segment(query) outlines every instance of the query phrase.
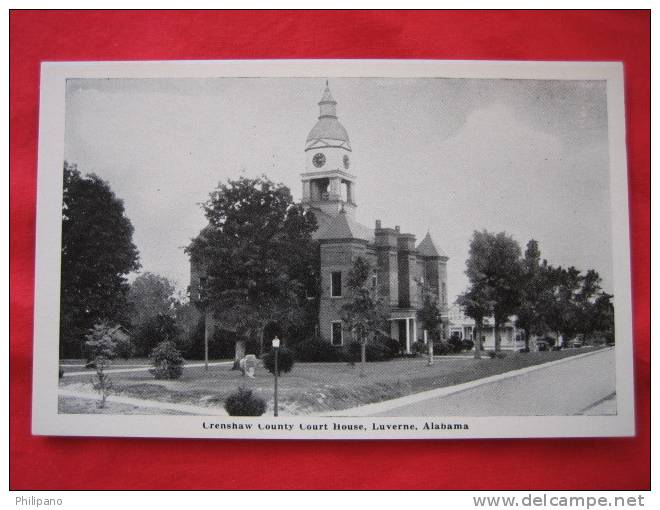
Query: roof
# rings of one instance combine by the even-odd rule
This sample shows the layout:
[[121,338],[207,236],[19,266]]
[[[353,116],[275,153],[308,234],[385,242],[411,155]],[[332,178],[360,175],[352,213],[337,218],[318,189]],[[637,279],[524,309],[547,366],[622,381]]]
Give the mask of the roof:
[[370,242],[374,242],[374,234],[373,230],[357,222],[348,214],[343,210],[333,216],[329,216],[328,220],[319,223],[320,226],[313,237],[318,240],[343,239],[356,239]]
[[338,145],[350,150],[350,140],[347,131],[338,120],[336,113],[336,103],[326,81],[326,86],[319,104],[320,111],[318,120],[308,135],[306,142],[308,147],[312,145],[316,148],[319,144],[333,146]]
[[419,244],[416,249],[418,253],[422,256],[427,257],[447,257],[447,256],[442,249],[438,249],[432,239],[428,231],[423,240]]

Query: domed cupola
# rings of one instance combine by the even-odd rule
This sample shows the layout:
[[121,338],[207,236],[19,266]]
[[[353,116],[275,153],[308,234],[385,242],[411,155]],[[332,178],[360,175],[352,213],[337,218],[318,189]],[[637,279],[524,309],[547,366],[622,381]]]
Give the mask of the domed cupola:
[[320,110],[318,120],[307,138],[305,146],[305,172],[301,174],[303,189],[302,203],[322,213],[317,219],[324,215],[331,217],[342,211],[351,216],[355,214],[356,202],[356,180],[352,158],[353,154],[346,129],[339,123],[336,113],[337,102],[333,98],[326,80],[326,86],[319,104]]
[[320,112],[317,122],[308,135],[306,142],[305,151],[327,148],[340,148],[351,152],[350,140],[347,131],[338,120],[336,112],[336,107],[337,103],[334,99],[329,88],[328,82],[326,80],[326,86],[319,104]]

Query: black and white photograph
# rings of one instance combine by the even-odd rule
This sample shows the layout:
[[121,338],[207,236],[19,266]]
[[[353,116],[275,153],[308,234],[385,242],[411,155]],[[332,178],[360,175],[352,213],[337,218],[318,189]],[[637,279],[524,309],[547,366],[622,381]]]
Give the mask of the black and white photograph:
[[622,72],[619,63],[381,61],[194,62],[50,63],[42,64],[37,230],[33,427],[36,434],[199,437],[337,439],[624,436],[634,434],[629,243]]

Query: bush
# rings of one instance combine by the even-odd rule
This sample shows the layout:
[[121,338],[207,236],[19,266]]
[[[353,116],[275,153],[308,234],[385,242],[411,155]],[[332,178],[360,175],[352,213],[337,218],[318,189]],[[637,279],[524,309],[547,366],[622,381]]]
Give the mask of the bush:
[[260,416],[266,411],[266,403],[264,399],[254,395],[252,391],[242,387],[239,387],[237,391],[233,393],[225,400],[224,407],[227,412],[230,416]]
[[414,353],[421,354],[426,354],[428,349],[426,343],[425,345],[423,341],[415,341],[412,346],[412,350]]
[[309,340],[300,343],[295,346],[295,356],[297,360],[305,362],[335,362],[342,361],[342,352],[341,348],[336,347],[330,344],[330,342],[321,340]]
[[[290,372],[294,364],[294,356],[293,351],[285,347],[278,348],[278,377],[282,372],[286,373]],[[268,353],[264,354],[262,358],[262,362],[264,366],[271,374],[275,374],[275,349],[271,349]]]
[[463,342],[461,338],[459,333],[455,332],[454,331],[448,341],[449,347],[452,353],[460,353],[463,348]]
[[[381,338],[378,338],[366,344],[366,362],[372,362],[391,360],[395,355],[392,349],[391,342]],[[349,362],[361,362],[361,343],[358,341],[353,341],[346,346],[343,352],[345,360]],[[397,353],[398,351],[398,344],[397,346]]]
[[154,367],[148,371],[157,379],[176,379],[182,376],[184,360],[173,341],[165,341],[158,344],[151,353],[150,358]]
[[392,338],[388,337],[381,337],[380,340],[389,353],[389,356],[393,358],[400,354],[400,345],[398,341]]
[[446,355],[450,353],[451,352],[451,348],[448,343],[440,340],[433,343],[434,355]]
[[468,339],[464,339],[463,341],[462,339],[462,349],[466,351],[471,351],[474,347],[474,343],[473,341]]

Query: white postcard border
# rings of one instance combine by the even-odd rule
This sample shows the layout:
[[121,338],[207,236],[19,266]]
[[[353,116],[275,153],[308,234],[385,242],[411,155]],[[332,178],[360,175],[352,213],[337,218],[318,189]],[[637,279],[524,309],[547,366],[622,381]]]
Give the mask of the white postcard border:
[[[35,264],[35,303],[32,412],[32,434],[45,435],[218,438],[304,439],[409,439],[632,436],[635,432],[629,227],[625,123],[622,64],[614,62],[547,62],[388,60],[257,60],[253,61],[48,62],[42,63],[41,76]],[[67,78],[105,78],[244,77],[405,77],[607,80],[607,88],[615,310],[617,416],[558,416],[387,418],[262,417],[258,418],[179,416],[68,415],[57,413],[57,389],[61,228],[62,166],[64,151],[65,83]],[[325,424],[364,424],[368,431],[316,430],[314,426]],[[423,430],[426,422],[468,425],[468,429]],[[203,427],[212,423],[253,424],[253,428],[224,430]],[[373,425],[413,425],[418,429],[373,431]],[[258,425],[291,424],[292,430],[260,430]]]

